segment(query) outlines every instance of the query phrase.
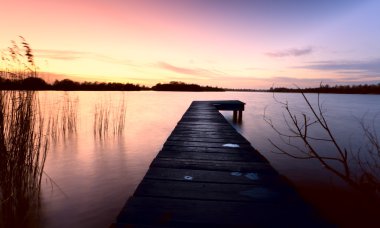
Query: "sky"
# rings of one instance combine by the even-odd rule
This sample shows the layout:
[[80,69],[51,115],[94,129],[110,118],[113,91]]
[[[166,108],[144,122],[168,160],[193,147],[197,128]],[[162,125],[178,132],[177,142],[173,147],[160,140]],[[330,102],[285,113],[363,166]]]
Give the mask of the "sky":
[[48,80],[68,78],[79,81],[131,82],[151,86],[160,82],[180,81],[229,88],[264,89],[283,86],[315,87],[321,83],[333,85],[340,84],[380,83],[380,1],[374,0],[178,0],[0,0],[1,11],[0,18],[0,49],[5,51],[11,40],[18,40],[21,34],[32,47],[41,76]]

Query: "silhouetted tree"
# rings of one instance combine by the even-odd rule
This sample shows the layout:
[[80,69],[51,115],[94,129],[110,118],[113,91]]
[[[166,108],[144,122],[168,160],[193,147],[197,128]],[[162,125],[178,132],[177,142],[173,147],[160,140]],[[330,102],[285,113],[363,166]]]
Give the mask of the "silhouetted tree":
[[50,85],[48,84],[42,79],[38,77],[29,77],[20,81],[20,89],[27,90],[45,90],[50,88]]
[[332,87],[326,84],[327,85],[320,85],[320,87],[314,88],[305,88],[301,89],[299,88],[295,89],[291,88],[279,87],[276,88],[272,87],[268,90],[266,91],[273,92],[285,92],[296,93],[300,92],[309,93],[327,93],[348,94],[380,94],[380,83],[376,84],[370,85],[367,84],[361,85],[336,85]]
[[152,90],[161,91],[206,91],[223,91],[225,90],[220,88],[207,86],[202,86],[195,84],[187,84],[183,82],[171,81],[171,82],[167,84],[163,84],[159,83],[152,87]]
[[[379,203],[380,191],[380,139],[376,133],[376,129],[370,127],[361,122],[362,129],[369,143],[368,150],[369,155],[371,155],[369,159],[360,155],[360,153],[349,153],[349,150],[339,144],[329,125],[322,109],[319,94],[317,100],[317,105],[314,107],[302,91],[301,94],[311,114],[307,115],[306,113],[296,114],[291,108],[287,102],[276,101],[282,105],[285,110],[284,120],[288,128],[287,132],[280,131],[273,123],[272,120],[264,115],[264,120],[276,131],[283,143],[293,150],[291,151],[275,143],[269,138],[269,142],[273,145],[277,152],[298,159],[316,159],[328,170],[336,175],[355,189]],[[330,145],[331,150],[327,156],[316,147],[316,142],[326,143]],[[315,136],[311,134],[311,128],[316,128],[320,131],[322,136]],[[361,167],[361,172],[354,172],[358,165]],[[351,157],[358,162],[356,164],[350,163]],[[299,146],[294,140],[300,140],[303,146]]]
[[56,80],[53,85],[53,88],[59,90],[66,90],[64,91],[71,90],[76,90],[78,89],[80,84],[69,79],[64,79],[60,81]]

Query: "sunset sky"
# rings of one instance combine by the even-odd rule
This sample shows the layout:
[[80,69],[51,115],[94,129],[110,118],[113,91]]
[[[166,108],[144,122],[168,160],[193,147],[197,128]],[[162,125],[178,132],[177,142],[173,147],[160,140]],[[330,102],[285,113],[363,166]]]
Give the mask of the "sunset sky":
[[46,0],[0,0],[1,13],[0,18],[0,49],[6,49],[10,44],[10,40],[17,40],[19,35],[24,36],[33,49],[41,74],[49,80],[68,78],[80,81],[109,81],[138,83],[150,86],[159,82],[180,81],[231,88],[268,88],[272,86],[318,86],[321,82],[333,85],[338,84],[380,83],[380,1],[376,0],[227,0]]

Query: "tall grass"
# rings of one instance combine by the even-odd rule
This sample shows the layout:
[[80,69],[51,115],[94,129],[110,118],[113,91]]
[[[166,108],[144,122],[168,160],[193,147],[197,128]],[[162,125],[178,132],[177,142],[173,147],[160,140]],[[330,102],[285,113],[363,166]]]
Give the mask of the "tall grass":
[[57,142],[61,137],[65,139],[71,134],[75,134],[77,130],[78,112],[78,97],[74,97],[70,96],[66,91],[62,100],[58,101],[56,105],[57,109],[53,110],[53,113],[48,116],[55,116],[51,118],[51,125],[49,133],[54,142]]
[[126,107],[125,98],[123,95],[122,100],[120,100],[118,106],[113,109],[115,112],[111,113],[113,114],[112,118],[113,118],[112,130],[114,135],[121,135],[123,132],[125,128],[126,111]]
[[94,136],[97,138],[103,139],[111,134],[114,136],[123,134],[125,128],[126,110],[126,103],[124,97],[118,102],[120,103],[115,105],[111,100],[105,101],[103,100],[96,104],[94,108],[94,130],[93,128]]
[[99,103],[101,104],[95,104],[94,113],[94,136],[97,137],[102,138],[108,134],[109,121],[110,111],[110,107],[103,103]]
[[[39,103],[35,91],[0,91],[0,202],[1,208],[0,227],[18,227],[33,226],[30,222],[31,215],[39,205],[39,196],[43,171],[48,149],[48,140],[44,133],[44,129],[48,129],[49,121],[45,127],[46,122],[40,113]],[[21,41],[22,49],[13,41],[8,54],[3,54],[1,60],[1,72],[0,77],[8,79],[22,79],[28,77],[34,77],[37,75],[31,48],[27,42],[21,36]]]
[[76,132],[77,120],[77,110],[78,98],[74,99],[70,97],[66,92],[63,100],[62,111],[62,121],[61,125],[63,134]]

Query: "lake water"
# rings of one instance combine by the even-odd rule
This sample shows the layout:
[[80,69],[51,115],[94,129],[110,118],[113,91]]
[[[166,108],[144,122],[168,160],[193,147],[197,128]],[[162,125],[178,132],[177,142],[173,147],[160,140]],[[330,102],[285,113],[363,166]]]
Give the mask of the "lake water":
[[[45,176],[42,192],[42,209],[41,218],[43,227],[107,227],[113,222],[126,201],[134,191],[146,172],[150,164],[181,117],[193,100],[240,100],[246,103],[246,108],[243,114],[243,124],[233,126],[250,141],[252,145],[262,153],[279,172],[297,185],[302,183],[339,185],[334,176],[328,172],[317,162],[309,160],[299,160],[271,152],[274,148],[267,139],[280,143],[278,135],[264,120],[264,114],[273,121],[278,129],[286,131],[287,127],[283,119],[284,107],[276,102],[271,93],[246,92],[222,92],[202,93],[180,92],[55,92],[39,92],[39,98],[45,114],[61,118],[70,111],[75,118],[76,131],[66,130],[66,134],[59,134],[51,143],[45,168],[45,172],[51,179]],[[321,99],[327,119],[339,142],[353,150],[364,146],[363,136],[359,123],[361,118],[364,122],[375,124],[375,128],[380,129],[380,95],[344,95],[322,94]],[[276,99],[287,102],[296,111],[308,111],[300,94],[275,94]],[[100,121],[108,124],[108,130],[99,127],[99,122],[95,124],[95,117],[99,117],[102,112],[107,118]],[[233,113],[223,112],[226,118],[231,122]],[[321,144],[320,148],[328,153],[329,147]],[[120,125],[120,116],[125,114],[125,122]],[[316,95],[310,94],[310,100],[316,101]]]

